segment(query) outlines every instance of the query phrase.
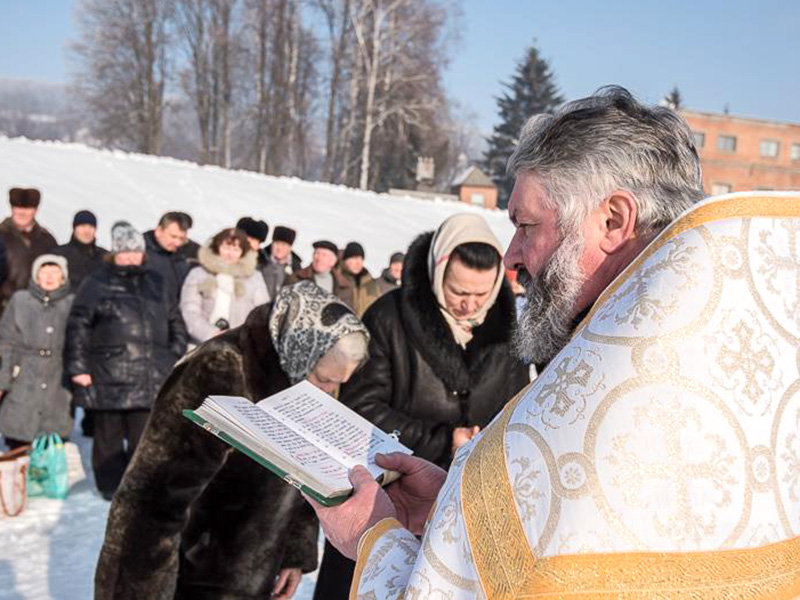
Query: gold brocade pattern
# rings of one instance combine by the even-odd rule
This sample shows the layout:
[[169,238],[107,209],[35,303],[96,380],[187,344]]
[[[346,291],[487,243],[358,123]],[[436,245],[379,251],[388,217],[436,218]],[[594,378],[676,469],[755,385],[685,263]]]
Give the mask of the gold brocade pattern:
[[519,519],[509,482],[500,466],[505,466],[504,435],[515,408],[525,392],[507,406],[501,418],[487,431],[467,461],[462,478],[462,510],[481,586],[487,598],[494,600],[533,598],[624,598],[632,600],[663,599],[731,600],[736,599],[789,599],[800,595],[800,538],[751,549],[705,552],[585,554],[538,558],[532,553]]
[[383,535],[395,529],[404,529],[402,525],[395,519],[388,518],[380,521],[365,533],[359,544],[357,561],[350,592],[349,600],[356,600],[359,598],[358,589],[364,571],[370,561],[376,559],[372,555],[375,544]]
[[737,197],[721,200],[698,207],[692,212],[679,219],[672,224],[607,287],[576,330],[575,335],[583,328],[606,303],[621,286],[625,284],[633,273],[656,252],[671,240],[683,233],[709,223],[726,219],[745,219],[757,217],[768,218],[800,218],[800,207],[797,203],[797,197],[757,197]]
[[514,410],[530,387],[530,385],[506,405],[501,417],[486,430],[466,461],[462,476],[462,511],[475,566],[485,595],[489,599],[512,598],[521,589],[533,574],[535,562],[518,514],[511,485],[508,479],[504,443],[506,428]]
[[727,600],[776,599],[787,600],[800,594],[800,537],[791,540],[751,549],[688,553],[641,553],[591,554],[559,556],[537,560],[531,577],[511,594],[503,596],[488,596],[496,600],[503,598],[586,598],[665,599]]

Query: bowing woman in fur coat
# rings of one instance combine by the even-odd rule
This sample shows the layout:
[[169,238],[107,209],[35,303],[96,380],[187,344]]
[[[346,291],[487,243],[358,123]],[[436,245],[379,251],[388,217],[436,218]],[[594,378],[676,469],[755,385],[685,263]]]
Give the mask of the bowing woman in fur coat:
[[232,228],[223,230],[212,238],[209,243],[201,248],[198,254],[199,266],[190,271],[182,287],[180,305],[182,315],[193,343],[199,344],[227,329],[240,326],[253,308],[269,301],[268,291],[261,273],[257,271],[257,254],[251,250],[245,232]]
[[255,308],[241,327],[226,331],[198,347],[177,364],[156,399],[151,418],[133,460],[112,503],[103,546],[95,577],[95,600],[264,600],[272,597],[286,600],[294,594],[303,572],[312,572],[317,566],[318,525],[314,513],[298,491],[254,461],[185,419],[180,411],[198,408],[207,395],[235,395],[258,401],[305,379],[331,395],[367,358],[368,331],[348,307],[309,281],[282,289],[274,303]]
[[[460,213],[445,220],[436,232],[424,233],[412,243],[406,255],[401,288],[384,295],[369,308],[362,318],[371,335],[369,362],[343,389],[339,400],[386,431],[399,430],[401,441],[417,455],[447,469],[455,449],[466,443],[502,409],[503,405],[529,382],[528,368],[513,355],[512,334],[515,323],[515,301],[501,266],[502,247],[481,216]],[[315,600],[346,600],[355,564],[327,544],[315,592]]]

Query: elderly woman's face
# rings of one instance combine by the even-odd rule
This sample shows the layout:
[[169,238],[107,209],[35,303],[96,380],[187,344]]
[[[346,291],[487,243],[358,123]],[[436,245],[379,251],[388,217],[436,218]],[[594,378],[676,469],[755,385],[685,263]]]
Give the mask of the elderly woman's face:
[[344,362],[329,354],[327,354],[320,359],[314,369],[307,377],[307,381],[311,383],[318,388],[334,397],[338,391],[341,384],[348,381],[358,367],[358,362]]
[[49,264],[41,267],[38,272],[37,277],[37,283],[43,290],[48,292],[53,291],[61,287],[64,282],[64,276],[60,267],[54,264]]

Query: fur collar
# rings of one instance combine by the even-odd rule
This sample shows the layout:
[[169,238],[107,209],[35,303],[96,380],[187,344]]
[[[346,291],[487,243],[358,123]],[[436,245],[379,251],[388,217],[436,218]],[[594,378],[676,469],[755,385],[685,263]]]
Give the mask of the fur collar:
[[273,304],[268,304],[257,307],[248,315],[245,324],[241,327],[230,330],[219,337],[228,336],[233,340],[242,351],[245,371],[247,375],[247,379],[252,389],[253,398],[255,402],[284,389],[291,385],[288,378],[281,368],[278,355],[269,330],[269,317]]
[[410,246],[405,259],[401,292],[401,312],[405,329],[410,341],[439,378],[454,392],[467,392],[477,378],[481,377],[481,365],[488,356],[500,346],[502,352],[511,353],[510,343],[516,320],[516,309],[513,295],[507,282],[504,282],[497,300],[490,310],[483,324],[474,329],[473,338],[464,351],[458,346],[440,310],[430,282],[427,261],[433,232],[429,232],[419,236]]
[[43,229],[38,223],[38,222],[34,220],[32,227],[29,231],[23,232],[19,231],[14,224],[12,218],[8,217],[0,223],[0,230],[1,232],[14,235],[24,240],[40,233]]
[[219,255],[214,253],[208,245],[201,247],[198,253],[198,259],[201,266],[214,275],[219,274],[228,274],[236,278],[247,278],[253,275],[256,269],[257,263],[257,254],[251,251],[247,252],[237,263],[231,264],[222,259]]

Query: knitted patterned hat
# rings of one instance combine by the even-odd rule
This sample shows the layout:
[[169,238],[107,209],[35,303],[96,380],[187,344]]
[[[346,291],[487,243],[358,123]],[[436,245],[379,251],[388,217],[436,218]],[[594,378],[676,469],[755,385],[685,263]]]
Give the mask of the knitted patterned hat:
[[111,247],[111,251],[116,254],[126,252],[145,252],[145,242],[141,233],[137,230],[127,221],[118,221],[112,226],[111,233],[112,242]]

